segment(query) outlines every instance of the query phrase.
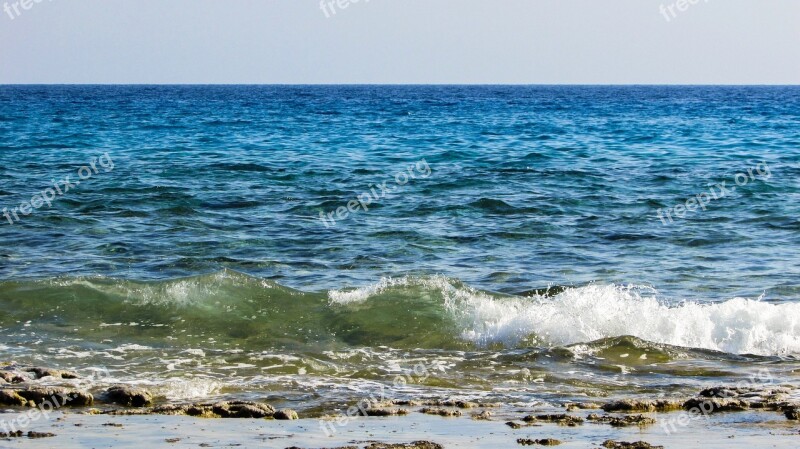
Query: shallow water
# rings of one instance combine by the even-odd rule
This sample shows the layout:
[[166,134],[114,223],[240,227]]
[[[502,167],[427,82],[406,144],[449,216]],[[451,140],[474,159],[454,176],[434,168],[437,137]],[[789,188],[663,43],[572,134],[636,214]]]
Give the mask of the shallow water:
[[[793,382],[800,345],[798,178],[800,171],[800,88],[795,87],[213,86],[1,86],[0,91],[0,207],[19,213],[0,219],[0,358],[79,369],[107,368],[115,381],[146,383],[169,400],[224,395],[268,397],[324,409],[327,402],[371,394],[382,385],[396,395],[453,394],[521,402],[643,393],[679,394],[709,383],[743,380],[766,368],[775,382]],[[67,176],[82,182],[25,216],[19,206]],[[681,219],[674,207],[692,198],[707,202]]]

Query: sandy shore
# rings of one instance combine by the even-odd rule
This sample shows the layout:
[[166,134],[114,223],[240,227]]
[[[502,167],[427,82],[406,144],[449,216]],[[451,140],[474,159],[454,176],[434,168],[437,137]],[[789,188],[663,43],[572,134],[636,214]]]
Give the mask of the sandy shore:
[[[525,414],[513,409],[496,409],[490,420],[477,420],[467,415],[459,417],[443,417],[414,413],[404,416],[380,417],[358,417],[329,436],[323,430],[318,419],[305,419],[286,421],[255,419],[206,419],[181,416],[144,415],[138,416],[117,416],[84,414],[71,412],[53,413],[49,419],[32,423],[25,430],[54,433],[52,437],[39,439],[15,438],[0,440],[0,447],[51,448],[232,447],[313,448],[351,446],[364,447],[375,441],[390,443],[408,443],[419,440],[434,442],[446,448],[483,448],[488,449],[523,447],[517,440],[558,439],[562,448],[599,448],[607,440],[634,442],[641,441],[666,448],[796,448],[800,439],[800,424],[774,412],[760,411],[717,413],[707,416],[700,415],[681,424],[682,412],[644,414],[656,419],[656,423],[647,426],[617,427],[588,421],[576,426],[544,422],[526,423],[520,419]],[[569,414],[586,418],[592,410],[580,410]],[[512,420],[520,424],[520,428],[513,428],[505,423]]]

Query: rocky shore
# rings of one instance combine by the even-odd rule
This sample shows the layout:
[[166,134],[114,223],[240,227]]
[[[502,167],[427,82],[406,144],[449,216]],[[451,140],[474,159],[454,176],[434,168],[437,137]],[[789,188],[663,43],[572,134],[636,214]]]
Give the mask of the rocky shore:
[[[578,427],[588,425],[603,425],[615,428],[643,428],[657,424],[660,415],[681,411],[688,415],[705,416],[721,413],[756,411],[781,414],[785,420],[800,421],[800,404],[795,400],[794,387],[761,388],[721,386],[700,390],[695,397],[659,399],[638,398],[610,400],[606,402],[565,403],[563,412],[539,413],[520,413],[513,404],[483,403],[446,398],[412,401],[406,400],[362,401],[356,413],[360,416],[381,417],[407,416],[415,413],[434,416],[440,419],[467,417],[474,421],[496,421],[517,432],[546,424],[567,427]],[[18,413],[27,410],[44,414],[57,410],[85,415],[130,416],[152,415],[221,418],[267,419],[287,421],[313,417],[323,423],[337,418],[333,415],[316,414],[307,416],[290,409],[280,409],[263,402],[228,400],[185,403],[172,403],[151,393],[147,389],[131,385],[113,385],[100,388],[90,383],[82,385],[80,376],[72,371],[44,367],[10,364],[0,367],[0,404]],[[444,447],[438,443],[422,440],[409,443],[392,443],[369,442],[365,445],[340,446],[336,449],[438,449]],[[606,449],[636,449],[659,448],[643,441],[631,442],[607,440],[601,444]],[[53,433],[15,430],[6,428],[0,435],[4,439],[54,437]],[[520,438],[515,441],[522,446],[559,446],[563,441],[552,437]],[[662,424],[668,434],[670,426]],[[73,386],[57,385],[66,382]]]

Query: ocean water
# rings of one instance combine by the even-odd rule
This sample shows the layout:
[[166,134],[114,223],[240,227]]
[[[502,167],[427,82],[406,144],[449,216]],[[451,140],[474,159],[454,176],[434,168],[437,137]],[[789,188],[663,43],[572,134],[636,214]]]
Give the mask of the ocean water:
[[107,382],[143,383],[170,400],[224,396],[259,397],[317,411],[388,385],[396,395],[444,394],[527,402],[648,393],[671,395],[708,383],[737,381],[765,368],[777,380],[791,382],[800,363],[800,87],[319,86],[0,86],[0,348],[0,360],[63,366],[86,372],[102,367],[112,373]]

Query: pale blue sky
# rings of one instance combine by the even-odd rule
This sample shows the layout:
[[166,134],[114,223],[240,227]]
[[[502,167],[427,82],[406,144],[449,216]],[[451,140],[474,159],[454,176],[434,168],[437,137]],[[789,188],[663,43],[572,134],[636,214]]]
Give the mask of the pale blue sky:
[[[494,83],[793,84],[800,84],[800,0],[701,0],[692,5],[689,0],[361,0],[342,9],[335,5],[322,11],[319,0],[46,0],[13,10],[14,0],[0,0],[0,6],[9,5],[0,15],[0,83]],[[687,1],[682,12],[676,3]]]

